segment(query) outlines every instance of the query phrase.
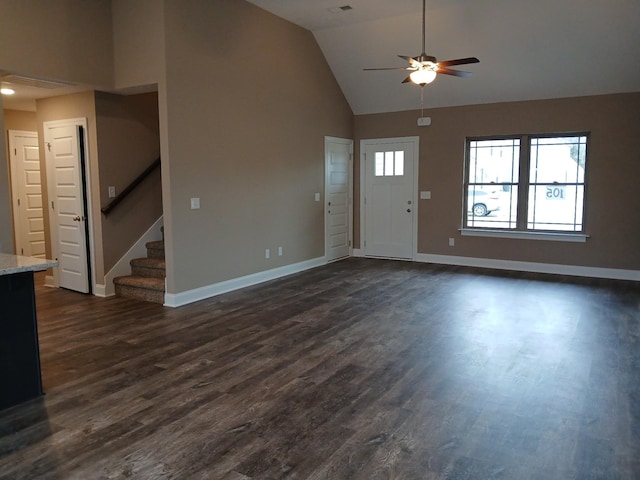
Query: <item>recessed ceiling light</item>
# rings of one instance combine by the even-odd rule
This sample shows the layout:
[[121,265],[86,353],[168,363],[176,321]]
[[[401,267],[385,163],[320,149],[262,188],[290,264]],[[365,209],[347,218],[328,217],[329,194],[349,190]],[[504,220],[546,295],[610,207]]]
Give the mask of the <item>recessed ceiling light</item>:
[[1,88],[0,91],[1,94],[6,95],[11,95],[15,94],[15,91],[13,89],[9,88]]

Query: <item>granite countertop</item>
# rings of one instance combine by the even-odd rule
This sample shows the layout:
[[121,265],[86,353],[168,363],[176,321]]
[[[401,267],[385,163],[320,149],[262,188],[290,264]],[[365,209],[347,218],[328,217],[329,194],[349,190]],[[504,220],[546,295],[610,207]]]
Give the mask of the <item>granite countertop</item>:
[[48,268],[58,266],[59,262],[55,260],[51,260],[0,253],[0,275],[8,275],[22,272],[46,270]]

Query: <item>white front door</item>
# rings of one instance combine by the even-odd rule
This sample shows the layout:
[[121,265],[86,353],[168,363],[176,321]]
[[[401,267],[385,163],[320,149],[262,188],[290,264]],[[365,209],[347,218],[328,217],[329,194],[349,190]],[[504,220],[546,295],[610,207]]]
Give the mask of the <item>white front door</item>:
[[58,286],[84,293],[89,293],[88,251],[88,241],[85,226],[87,221],[83,186],[83,173],[79,127],[74,124],[60,124],[56,122],[45,122],[45,146],[49,191],[49,206],[52,235],[52,251],[59,262],[58,273]]
[[14,230],[17,255],[45,258],[45,239],[39,153],[38,139],[37,132],[9,130],[9,139],[10,155]]
[[353,148],[353,140],[325,137],[325,254],[328,262],[348,256],[350,252],[351,230],[351,168]]
[[418,146],[418,137],[371,140],[362,140],[362,150],[364,154],[364,185],[362,202],[364,209],[364,253],[368,256],[409,259],[413,258],[415,249],[416,189]]

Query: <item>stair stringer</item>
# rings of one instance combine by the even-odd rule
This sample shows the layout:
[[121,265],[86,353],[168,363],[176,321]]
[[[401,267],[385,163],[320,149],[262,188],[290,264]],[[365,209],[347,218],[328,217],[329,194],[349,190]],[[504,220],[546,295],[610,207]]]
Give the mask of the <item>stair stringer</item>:
[[115,287],[113,282],[114,278],[121,276],[126,276],[131,274],[131,270],[130,261],[136,258],[147,257],[146,242],[162,240],[161,228],[163,224],[163,216],[161,216],[136,242],[123,256],[105,276],[104,295],[99,295],[97,291],[96,296],[102,296],[106,297],[115,295]]

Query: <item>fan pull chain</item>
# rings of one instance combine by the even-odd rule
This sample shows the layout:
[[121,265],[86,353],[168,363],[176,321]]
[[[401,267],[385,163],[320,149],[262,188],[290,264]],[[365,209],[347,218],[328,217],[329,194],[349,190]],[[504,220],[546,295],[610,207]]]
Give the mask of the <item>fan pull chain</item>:
[[424,117],[424,85],[422,85],[420,89],[421,97],[421,117]]

